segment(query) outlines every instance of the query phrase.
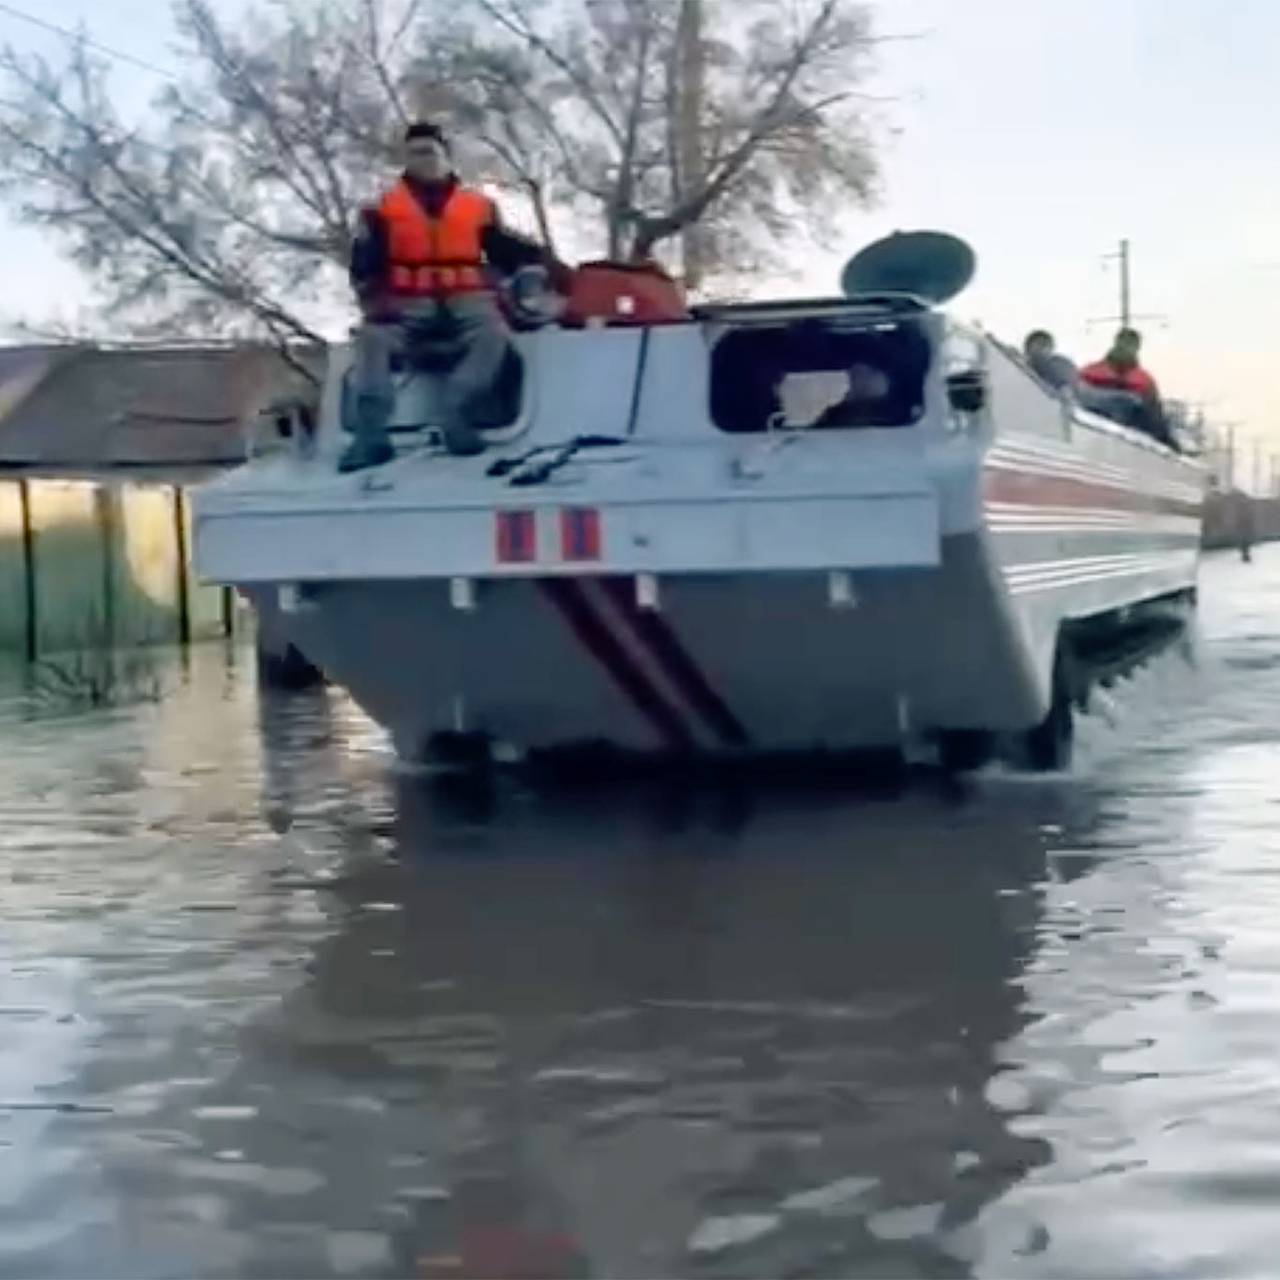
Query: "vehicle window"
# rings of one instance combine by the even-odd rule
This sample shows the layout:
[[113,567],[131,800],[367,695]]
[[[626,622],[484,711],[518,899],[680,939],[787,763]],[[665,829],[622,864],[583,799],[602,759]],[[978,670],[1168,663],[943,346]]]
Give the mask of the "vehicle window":
[[732,433],[762,432],[779,425],[827,429],[907,426],[917,421],[923,412],[925,376],[929,365],[929,341],[915,324],[898,322],[844,326],[838,318],[805,318],[785,323],[732,330],[721,337],[712,351],[711,412],[716,427]]

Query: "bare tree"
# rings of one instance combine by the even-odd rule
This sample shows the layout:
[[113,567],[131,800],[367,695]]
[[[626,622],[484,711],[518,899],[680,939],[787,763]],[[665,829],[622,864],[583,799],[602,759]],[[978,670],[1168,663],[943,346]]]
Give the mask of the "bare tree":
[[869,198],[876,176],[861,85],[874,43],[867,9],[855,0],[288,0],[229,25],[203,0],[176,0],[183,72],[159,91],[144,125],[125,121],[112,103],[108,66],[86,41],[71,44],[60,66],[5,49],[0,56],[0,195],[23,219],[55,235],[93,280],[116,331],[268,337],[281,344],[314,340],[344,307],[343,271],[357,211],[387,178],[404,121],[428,112],[450,123],[478,174],[526,200],[538,232],[550,247],[565,234],[613,257],[645,258],[682,244],[689,280],[751,265],[760,246],[798,232],[824,232],[848,208]]
[[452,113],[468,117],[488,137],[512,128],[525,140],[522,156],[544,202],[571,215],[589,214],[610,257],[643,258],[693,228],[691,284],[701,275],[755,264],[756,250],[802,231],[823,235],[845,211],[872,197],[876,174],[864,84],[875,44],[868,7],[853,0],[586,0],[568,7],[541,0],[470,0],[456,10],[437,47],[436,66],[420,68]]

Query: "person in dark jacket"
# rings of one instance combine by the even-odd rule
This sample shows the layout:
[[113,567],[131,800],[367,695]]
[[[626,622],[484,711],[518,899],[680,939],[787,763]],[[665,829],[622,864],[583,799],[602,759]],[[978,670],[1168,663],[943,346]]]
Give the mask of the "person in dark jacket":
[[1050,388],[1059,392],[1073,388],[1078,375],[1071,361],[1057,353],[1055,339],[1047,330],[1036,329],[1026,335],[1023,345],[1023,357],[1026,364],[1037,377]]
[[1028,333],[1024,339],[1023,346],[1023,356],[1027,363],[1034,369],[1038,363],[1043,361],[1055,354],[1056,345],[1052,334],[1043,329],[1035,329]]
[[440,380],[444,443],[452,454],[469,455],[485,447],[475,424],[477,407],[491,392],[509,356],[510,334],[493,292],[492,270],[508,274],[526,265],[545,264],[557,281],[566,273],[539,245],[506,229],[492,198],[461,183],[454,170],[448,141],[436,124],[416,122],[405,130],[403,174],[375,206],[361,213],[351,253],[350,278],[365,320],[356,336],[353,441],[339,461],[339,470],[354,471],[384,463],[394,456],[387,429],[394,406],[393,357],[404,349],[410,332],[435,342],[447,355],[431,373]]

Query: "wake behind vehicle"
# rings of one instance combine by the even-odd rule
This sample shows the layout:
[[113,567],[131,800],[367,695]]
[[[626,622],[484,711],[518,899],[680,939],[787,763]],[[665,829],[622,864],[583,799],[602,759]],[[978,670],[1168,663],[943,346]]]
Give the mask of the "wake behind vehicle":
[[201,489],[195,497],[195,558],[203,576],[241,587],[265,613],[284,613],[291,641],[392,734],[402,754],[441,759],[463,742],[512,757],[587,749],[709,757],[894,747],[926,739],[956,768],[979,764],[1005,739],[1035,768],[1058,768],[1069,756],[1072,701],[1082,694],[1077,645],[1123,629],[1140,609],[1194,599],[1204,481],[1200,465],[1137,431],[1101,417],[1042,383],[1008,349],[943,309],[973,274],[973,253],[953,237],[924,232],[889,237],[853,258],[840,297],[654,310],[646,277],[608,291],[608,305],[581,328],[552,323],[520,334],[478,457],[450,457],[433,426],[432,380],[410,365],[399,375],[396,460],[360,475],[337,474],[350,351],[333,348],[314,449],[270,452]]

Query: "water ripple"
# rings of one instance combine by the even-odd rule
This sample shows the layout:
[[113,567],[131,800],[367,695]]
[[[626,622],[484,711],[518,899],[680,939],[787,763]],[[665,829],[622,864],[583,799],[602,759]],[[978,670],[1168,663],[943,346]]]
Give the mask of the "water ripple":
[[897,799],[768,788],[743,798],[618,788],[588,796],[540,795],[506,784],[485,804],[392,765],[382,736],[336,691],[259,701],[248,660],[208,649],[167,677],[164,703],[81,716],[48,714],[7,689],[0,700],[8,750],[0,785],[0,1275],[575,1275],[1262,1276],[1274,1272],[1280,976],[1276,718],[1280,712],[1280,555],[1268,551],[1248,568],[1223,559],[1206,568],[1195,661],[1167,652],[1110,691],[1110,714],[1085,720],[1078,770],[1047,781],[992,774],[959,801],[924,779]]

